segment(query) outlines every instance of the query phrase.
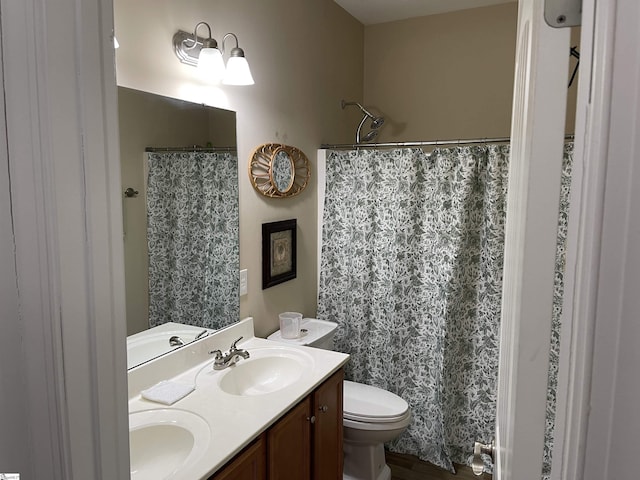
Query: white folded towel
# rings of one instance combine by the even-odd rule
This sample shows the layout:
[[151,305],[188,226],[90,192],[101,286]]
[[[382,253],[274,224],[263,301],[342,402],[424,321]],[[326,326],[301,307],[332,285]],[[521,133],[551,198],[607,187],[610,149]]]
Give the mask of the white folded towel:
[[171,405],[181,399],[195,390],[195,385],[187,385],[165,380],[141,392],[142,397],[148,400],[169,405]]

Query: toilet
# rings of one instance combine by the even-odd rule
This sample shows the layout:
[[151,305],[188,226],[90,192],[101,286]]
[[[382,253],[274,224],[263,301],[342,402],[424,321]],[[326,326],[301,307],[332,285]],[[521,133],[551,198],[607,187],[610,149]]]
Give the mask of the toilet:
[[[344,380],[343,418],[344,434],[344,480],[391,480],[391,471],[385,460],[384,443],[392,440],[401,434],[409,425],[411,413],[406,401],[391,392],[372,386]],[[333,350],[333,339],[337,323],[315,319],[306,318],[301,321],[301,335],[294,339],[283,339],[279,331],[274,332],[267,339],[278,342]]]

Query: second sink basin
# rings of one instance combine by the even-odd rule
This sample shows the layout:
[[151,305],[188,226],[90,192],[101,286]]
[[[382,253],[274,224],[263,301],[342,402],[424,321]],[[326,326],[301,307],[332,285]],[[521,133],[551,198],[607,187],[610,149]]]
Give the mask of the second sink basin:
[[132,480],[150,480],[171,479],[203,455],[209,443],[210,435],[209,425],[199,416],[189,412],[175,409],[158,409],[131,413],[129,417],[129,426],[131,474]]
[[303,373],[313,365],[312,357],[306,353],[298,349],[283,347],[271,347],[265,348],[249,349],[251,357],[246,360],[242,360],[222,373],[219,380],[219,388],[227,394],[242,396],[254,396],[268,394],[290,386],[301,378]]

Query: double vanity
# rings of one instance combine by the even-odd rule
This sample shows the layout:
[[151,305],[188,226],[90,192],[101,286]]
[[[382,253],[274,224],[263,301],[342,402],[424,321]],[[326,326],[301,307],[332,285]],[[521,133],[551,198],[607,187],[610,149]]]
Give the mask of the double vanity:
[[[128,374],[131,469],[131,480],[160,479],[206,480],[211,479],[341,478],[342,440],[342,367],[350,357],[346,354],[314,348],[283,345],[254,336],[253,320],[248,318],[131,369]],[[163,381],[169,381],[171,386],[192,392],[170,405],[148,400],[141,395]],[[229,351],[234,343],[240,354],[230,356]]]

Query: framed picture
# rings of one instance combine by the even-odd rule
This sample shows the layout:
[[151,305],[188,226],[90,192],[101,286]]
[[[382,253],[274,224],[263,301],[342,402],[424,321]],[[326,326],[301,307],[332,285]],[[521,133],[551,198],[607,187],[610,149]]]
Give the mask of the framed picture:
[[296,219],[287,220],[262,224],[262,253],[263,273],[262,288],[265,289],[292,279],[296,277]]

